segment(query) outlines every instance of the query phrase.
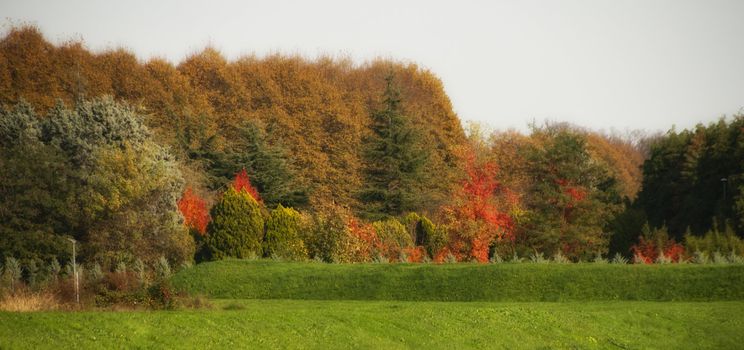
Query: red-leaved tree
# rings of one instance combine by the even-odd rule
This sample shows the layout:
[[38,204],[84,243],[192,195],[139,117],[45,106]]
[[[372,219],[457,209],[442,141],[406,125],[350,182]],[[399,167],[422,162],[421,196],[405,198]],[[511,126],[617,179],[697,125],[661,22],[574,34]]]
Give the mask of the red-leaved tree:
[[235,178],[233,181],[232,185],[235,190],[238,191],[244,190],[253,197],[256,201],[261,202],[260,196],[257,190],[252,186],[246,170],[244,167],[239,173],[237,173]]
[[207,208],[206,203],[203,199],[193,192],[193,190],[189,187],[184,192],[181,199],[177,203],[178,207],[184,218],[184,223],[190,228],[196,230],[200,235],[205,235],[207,226],[210,220],[209,212]]
[[498,167],[493,161],[480,161],[473,150],[468,150],[464,156],[466,178],[462,181],[461,188],[455,195],[454,205],[445,207],[445,217],[452,228],[449,247],[445,248],[460,261],[465,257],[473,258],[480,262],[488,262],[489,247],[494,240],[513,239],[513,222],[510,216],[500,209],[499,202],[512,200],[516,197],[508,195],[508,191],[500,185],[497,179]]

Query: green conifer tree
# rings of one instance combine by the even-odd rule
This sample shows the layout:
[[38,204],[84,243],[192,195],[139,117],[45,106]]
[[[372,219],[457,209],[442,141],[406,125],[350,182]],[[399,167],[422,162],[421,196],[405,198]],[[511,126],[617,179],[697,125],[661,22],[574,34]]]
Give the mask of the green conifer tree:
[[205,243],[208,259],[217,260],[227,257],[243,258],[261,255],[262,251],[261,243],[264,235],[264,222],[258,202],[254,199],[245,190],[237,191],[231,186],[223,195],[222,199],[212,208],[211,213],[212,220],[208,226]]
[[291,208],[286,208],[279,204],[272,212],[266,223],[266,233],[264,241],[264,255],[268,257],[275,257],[292,260],[302,260],[307,258],[307,250],[300,236],[301,218],[300,213]]
[[426,184],[428,180],[424,170],[429,158],[427,148],[421,146],[421,139],[411,125],[402,108],[400,91],[395,84],[393,76],[389,75],[386,79],[387,84],[384,94],[384,108],[372,113],[372,135],[364,139],[364,157],[366,166],[364,170],[364,184],[359,196],[362,205],[361,214],[370,219],[379,219],[389,216],[399,216],[405,212],[418,210],[427,197]]

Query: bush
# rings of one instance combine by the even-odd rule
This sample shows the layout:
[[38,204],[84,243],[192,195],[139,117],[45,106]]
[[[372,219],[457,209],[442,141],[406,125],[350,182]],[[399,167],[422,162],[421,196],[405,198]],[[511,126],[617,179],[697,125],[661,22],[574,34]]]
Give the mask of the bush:
[[193,255],[193,243],[180,221],[176,200],[182,189],[183,179],[175,159],[166,148],[160,146],[135,110],[106,97],[78,103],[75,108],[70,109],[60,104],[43,116],[34,112],[29,106],[21,104],[11,111],[0,110],[0,182],[0,242],[0,258],[10,255],[25,261],[32,259],[38,262],[69,254],[69,242],[64,238],[71,234],[86,248],[79,252],[82,261],[107,261],[121,254],[150,260],[164,253],[176,261]]
[[244,190],[238,191],[231,187],[223,195],[222,199],[212,208],[211,213],[212,220],[208,226],[208,233],[205,239],[205,246],[209,260],[218,260],[228,257],[245,258],[252,255],[261,255],[261,244],[263,237],[264,223],[259,203]]
[[17,259],[10,257],[6,257],[2,275],[3,280],[8,284],[11,290],[15,291],[16,288],[21,281],[22,271],[21,266]]
[[618,252],[619,253],[616,253],[611,262],[614,264],[626,264],[628,263],[628,259]]
[[331,211],[330,214],[314,214],[305,225],[304,234],[304,240],[308,250],[309,256],[313,259],[331,263],[352,262],[355,260],[355,254],[356,238],[352,235],[347,223],[347,217],[340,211]]
[[380,244],[378,253],[386,256],[390,258],[400,259],[400,255],[404,248],[413,247],[413,240],[411,236],[408,232],[405,226],[396,219],[391,218],[383,221],[377,221],[372,224],[373,227]]
[[266,231],[263,244],[264,255],[267,257],[275,257],[290,260],[305,260],[307,257],[307,250],[303,241],[300,236],[300,231],[302,223],[302,218],[299,212],[291,208],[286,208],[279,204],[276,209],[272,210],[270,216],[266,222]]
[[705,253],[710,256],[715,252],[718,251],[726,253],[734,252],[739,255],[744,255],[744,240],[737,236],[736,235],[730,225],[726,225],[724,232],[720,232],[715,224],[713,228],[702,237],[694,236],[690,234],[686,234],[684,239],[685,245],[688,251],[699,251]]
[[430,257],[434,257],[437,253],[447,245],[448,241],[448,237],[444,227],[435,225],[426,217],[422,216],[417,224],[416,229],[417,245],[423,245]]
[[158,281],[164,281],[169,279],[172,273],[168,260],[164,257],[160,257],[155,264],[155,275]]

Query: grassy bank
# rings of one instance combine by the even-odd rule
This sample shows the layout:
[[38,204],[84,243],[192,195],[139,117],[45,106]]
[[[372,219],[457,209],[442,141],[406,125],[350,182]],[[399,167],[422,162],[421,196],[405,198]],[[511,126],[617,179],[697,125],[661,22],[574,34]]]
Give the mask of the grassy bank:
[[191,293],[204,294],[212,298],[261,299],[371,300],[450,301],[575,301],[608,300],[688,301],[744,300],[744,265],[623,265],[601,264],[495,264],[486,265],[468,264],[363,264],[347,265],[308,263],[280,263],[269,261],[227,260],[202,264],[178,273],[173,279],[175,286]]
[[139,347],[144,348],[416,348],[646,348],[711,349],[738,348],[744,341],[744,302],[679,303],[675,302],[503,303],[491,303],[368,301],[342,301],[233,300],[218,302],[215,309],[209,311],[0,313],[0,348],[42,349]]

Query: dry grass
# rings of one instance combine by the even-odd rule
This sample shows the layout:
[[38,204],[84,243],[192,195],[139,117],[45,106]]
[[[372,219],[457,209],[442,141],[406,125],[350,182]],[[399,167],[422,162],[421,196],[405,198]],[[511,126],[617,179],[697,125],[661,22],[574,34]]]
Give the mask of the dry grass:
[[54,294],[46,292],[40,292],[36,293],[30,292],[19,292],[15,293],[9,294],[0,300],[0,311],[21,312],[46,311],[60,309],[60,302]]

